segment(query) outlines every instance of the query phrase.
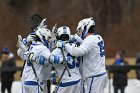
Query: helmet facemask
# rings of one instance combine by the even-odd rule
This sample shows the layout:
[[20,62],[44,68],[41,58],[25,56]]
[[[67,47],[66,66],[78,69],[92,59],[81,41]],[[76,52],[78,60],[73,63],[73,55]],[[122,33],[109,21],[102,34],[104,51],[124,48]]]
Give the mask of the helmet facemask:
[[68,34],[62,34],[59,38],[59,40],[65,41],[69,41],[69,37],[70,38]]
[[69,41],[70,37],[70,31],[69,27],[65,26],[61,26],[63,27],[59,27],[57,31],[57,39],[60,40],[65,41]]

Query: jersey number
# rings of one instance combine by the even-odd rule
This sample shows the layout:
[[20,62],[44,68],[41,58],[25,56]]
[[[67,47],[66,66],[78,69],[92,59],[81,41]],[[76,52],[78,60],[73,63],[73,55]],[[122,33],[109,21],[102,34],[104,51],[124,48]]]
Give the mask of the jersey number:
[[[76,66],[78,68],[80,64],[79,63],[78,58],[76,63],[74,59],[72,63],[72,64],[67,63],[69,69],[74,69]],[[68,52],[67,56],[71,56]]]
[[104,44],[103,41],[99,41],[101,42],[98,42],[98,46],[100,47],[100,55],[102,58],[105,54],[104,48]]
[[73,61],[72,64],[67,63],[69,69],[74,69],[76,66],[78,69],[79,65],[79,62],[77,62]]

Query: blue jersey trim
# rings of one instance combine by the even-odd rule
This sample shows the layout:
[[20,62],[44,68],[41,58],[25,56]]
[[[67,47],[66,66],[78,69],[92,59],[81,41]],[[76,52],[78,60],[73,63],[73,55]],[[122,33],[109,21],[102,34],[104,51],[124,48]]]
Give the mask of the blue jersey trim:
[[34,46],[41,45],[39,44],[31,44]]
[[91,93],[91,90],[93,82],[94,77],[93,76],[91,82],[90,86],[89,93]]
[[73,81],[64,83],[60,82],[62,83],[59,83],[59,87],[66,87],[74,85],[80,82],[80,80],[76,80],[78,81]]
[[85,86],[84,82],[85,82],[84,80],[82,85],[83,87],[83,91],[81,92],[85,93],[85,87],[83,86]]
[[[38,85],[38,82],[32,81],[25,81],[24,84],[27,85]],[[41,85],[43,85],[43,82],[41,82]]]
[[106,74],[106,72],[99,74],[91,77],[91,78],[94,77],[99,77]]
[[43,42],[43,43],[48,49],[49,47],[49,45],[47,41],[43,35],[41,42],[42,40]]

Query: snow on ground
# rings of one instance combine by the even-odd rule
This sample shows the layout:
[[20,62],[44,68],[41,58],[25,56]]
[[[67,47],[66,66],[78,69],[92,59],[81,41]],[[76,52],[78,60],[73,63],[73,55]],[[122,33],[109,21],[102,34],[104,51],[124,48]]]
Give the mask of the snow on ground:
[[[140,93],[140,81],[139,81],[135,79],[132,79],[128,81],[128,86],[126,88],[126,92],[124,93]],[[19,81],[15,81],[13,84],[12,89],[12,93],[19,93],[21,88],[21,83]],[[109,93],[109,90],[108,92],[109,87],[108,87],[105,89],[105,93]],[[113,93],[113,86],[111,86],[111,93]],[[52,90],[54,87],[55,86],[52,86]],[[112,81],[111,79],[111,83],[112,85]],[[1,83],[0,85],[1,87]],[[0,87],[0,89],[1,89],[1,88]],[[1,92],[0,91],[0,93],[1,93]],[[6,91],[6,93],[7,93],[7,92]]]

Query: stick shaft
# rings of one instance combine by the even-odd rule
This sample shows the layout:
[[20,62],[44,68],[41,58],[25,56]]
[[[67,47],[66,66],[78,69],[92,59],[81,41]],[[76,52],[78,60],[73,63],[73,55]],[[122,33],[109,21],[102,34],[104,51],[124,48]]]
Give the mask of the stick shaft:
[[51,93],[57,93],[59,86],[60,81],[61,83],[62,77],[63,77],[66,70],[66,67],[65,67],[61,75],[55,88],[53,92]]
[[69,76],[70,78],[71,74],[70,71],[68,67],[64,53],[63,49],[61,48],[60,47],[62,54],[63,58],[64,62],[63,60],[64,63]]
[[67,70],[69,77],[71,76],[68,66],[66,60],[63,49],[61,47],[60,49],[62,53],[63,59],[65,61],[63,61],[65,65],[65,67],[60,77],[60,79],[59,79],[57,84],[53,92],[53,93],[57,93],[59,86],[60,81],[61,83],[62,77],[63,77],[66,70]]
[[41,91],[43,91],[43,89],[41,85],[41,83],[38,77],[35,69],[33,63],[30,62],[31,64],[32,69],[34,74],[36,78]]

